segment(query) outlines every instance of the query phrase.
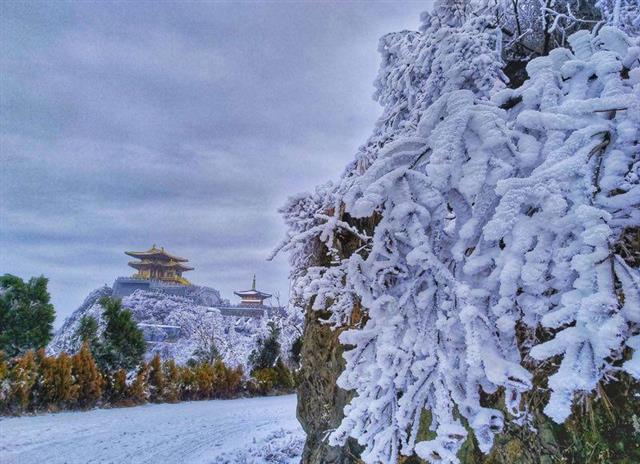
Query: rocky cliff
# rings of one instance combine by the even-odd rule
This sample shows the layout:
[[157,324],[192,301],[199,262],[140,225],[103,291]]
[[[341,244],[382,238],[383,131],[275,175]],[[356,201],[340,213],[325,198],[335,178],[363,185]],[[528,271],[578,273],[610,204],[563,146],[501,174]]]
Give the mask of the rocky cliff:
[[337,378],[344,368],[343,348],[338,339],[340,330],[334,330],[322,322],[322,313],[311,310],[306,311],[301,360],[302,366],[299,379],[297,415],[307,435],[303,456],[303,464],[348,464],[358,462],[359,447],[355,441],[351,440],[344,447],[330,447],[326,441],[326,432],[337,428],[343,417],[342,410],[351,398],[351,394],[339,388],[336,384]]

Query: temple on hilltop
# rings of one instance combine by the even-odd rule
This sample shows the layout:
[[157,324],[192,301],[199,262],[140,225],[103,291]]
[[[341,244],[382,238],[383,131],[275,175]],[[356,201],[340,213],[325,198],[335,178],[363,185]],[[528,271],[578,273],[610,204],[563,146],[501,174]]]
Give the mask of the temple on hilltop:
[[[189,260],[166,252],[163,246],[158,248],[155,244],[147,251],[125,251],[126,255],[136,259],[127,264],[138,271],[133,275],[125,277],[116,277],[112,287],[112,296],[121,298],[128,296],[139,290],[146,291],[154,291],[189,298],[189,295],[201,294],[207,288],[194,286],[182,276],[183,272],[195,269],[186,265]],[[237,304],[230,304],[228,300],[222,300],[216,290],[216,301],[206,305],[210,311],[214,311],[223,316],[235,317],[240,319],[285,316],[284,308],[265,303],[272,295],[256,289],[256,277],[254,274],[250,290],[242,290],[233,292],[241,299]],[[154,331],[164,334],[160,338],[165,341],[175,337],[180,327],[155,324],[142,323],[147,341],[152,342],[160,340]]]
[[251,290],[235,291],[234,294],[240,297],[241,301],[239,306],[256,307],[264,307],[264,300],[269,298],[273,295],[256,290],[256,278],[254,274],[253,278]]
[[182,295],[189,290],[191,283],[181,275],[185,272],[195,269],[186,265],[188,259],[173,255],[165,251],[164,247],[157,248],[155,244],[147,251],[125,251],[125,255],[138,259],[127,264],[138,271],[131,277],[118,277],[112,286],[113,295],[119,297],[127,296],[138,290],[159,290],[178,295]]
[[127,264],[138,271],[133,277],[134,278],[149,280],[158,280],[164,282],[182,285],[190,285],[189,281],[182,277],[182,273],[195,269],[184,264],[188,259],[173,255],[165,251],[163,247],[157,248],[155,244],[148,250],[139,252],[133,251],[125,251],[125,254],[140,260],[138,261],[132,261]]

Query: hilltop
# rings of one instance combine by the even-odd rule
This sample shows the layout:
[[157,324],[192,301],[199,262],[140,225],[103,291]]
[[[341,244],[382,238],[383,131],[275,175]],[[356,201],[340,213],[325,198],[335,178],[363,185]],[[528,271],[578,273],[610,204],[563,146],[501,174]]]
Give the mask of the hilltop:
[[[173,358],[178,364],[184,364],[199,350],[208,351],[213,341],[225,363],[232,366],[240,365],[246,368],[248,356],[255,346],[257,340],[268,333],[268,324],[272,322],[281,327],[281,342],[284,353],[288,353],[296,331],[286,323],[285,311],[281,308],[257,308],[246,309],[228,305],[229,301],[221,297],[219,291],[209,287],[191,285],[182,287],[181,295],[177,295],[159,288],[151,290],[135,290],[132,294],[121,297],[123,306],[131,311],[134,319],[143,331],[147,342],[147,359],[158,353],[164,358]],[[83,316],[92,316],[98,321],[99,330],[103,330],[102,308],[98,301],[103,297],[119,297],[115,283],[114,287],[104,286],[90,292],[78,309],[73,312],[56,333],[48,348],[50,353],[74,352],[80,347],[75,333]]]

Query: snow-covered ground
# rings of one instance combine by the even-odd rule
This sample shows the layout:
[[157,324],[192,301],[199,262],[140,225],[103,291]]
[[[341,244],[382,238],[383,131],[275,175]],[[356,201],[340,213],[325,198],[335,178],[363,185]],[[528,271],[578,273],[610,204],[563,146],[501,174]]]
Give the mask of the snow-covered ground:
[[151,405],[128,408],[106,409],[25,417],[0,419],[0,461],[4,464],[60,463],[73,464],[106,463],[152,463],[157,464],[188,463],[225,464],[298,463],[305,435],[295,417],[296,395],[283,396],[232,400],[220,400]]

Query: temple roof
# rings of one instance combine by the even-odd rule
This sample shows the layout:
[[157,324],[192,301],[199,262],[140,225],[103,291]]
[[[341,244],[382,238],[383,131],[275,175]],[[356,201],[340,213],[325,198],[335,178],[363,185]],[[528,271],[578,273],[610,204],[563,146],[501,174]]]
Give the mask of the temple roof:
[[173,255],[165,251],[163,247],[157,248],[155,244],[149,249],[150,250],[137,252],[135,251],[125,251],[125,254],[139,259],[150,258],[166,261],[188,262],[188,259]]
[[184,271],[194,270],[194,268],[185,265],[179,262],[175,261],[161,262],[145,260],[134,262],[129,262],[128,265],[136,269],[146,268],[151,266],[156,267],[161,267],[171,269],[178,269]]
[[246,290],[244,291],[234,291],[234,294],[241,297],[254,296],[264,299],[268,298],[272,296],[273,295],[269,294],[255,290]]
[[242,298],[245,297],[254,297],[257,299],[264,299],[268,298],[273,295],[256,290],[256,279],[254,274],[252,285],[252,289],[250,290],[234,291],[234,294]]

